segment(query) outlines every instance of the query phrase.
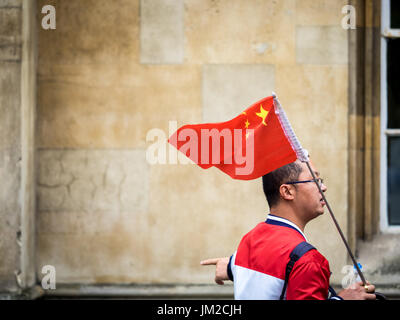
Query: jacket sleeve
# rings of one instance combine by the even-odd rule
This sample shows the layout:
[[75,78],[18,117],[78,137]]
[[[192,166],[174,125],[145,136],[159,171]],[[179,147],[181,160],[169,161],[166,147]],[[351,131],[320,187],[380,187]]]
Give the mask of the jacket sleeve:
[[286,296],[286,300],[325,300],[328,298],[330,273],[328,261],[314,261],[311,259],[303,259],[307,257],[305,256],[298,260],[293,269],[289,278]]
[[232,261],[233,255],[231,255],[229,261],[228,265],[227,266],[227,273],[229,280],[234,281],[234,279],[232,270],[233,264],[232,266]]

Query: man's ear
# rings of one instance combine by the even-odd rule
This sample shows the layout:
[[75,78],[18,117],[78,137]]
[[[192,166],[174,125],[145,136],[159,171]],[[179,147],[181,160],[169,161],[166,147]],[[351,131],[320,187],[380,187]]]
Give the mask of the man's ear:
[[287,200],[293,200],[294,198],[295,191],[295,187],[292,185],[286,184],[282,184],[279,188],[280,195],[282,199]]

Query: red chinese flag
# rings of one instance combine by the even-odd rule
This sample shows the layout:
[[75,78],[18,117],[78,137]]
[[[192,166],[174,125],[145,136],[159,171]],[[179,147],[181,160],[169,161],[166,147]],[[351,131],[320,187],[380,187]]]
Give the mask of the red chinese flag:
[[298,158],[291,138],[295,133],[291,135],[285,122],[282,118],[283,110],[273,95],[257,102],[233,119],[227,122],[186,125],[180,128],[170,137],[169,142],[171,144],[202,168],[206,169],[212,166],[216,167],[235,179],[249,180],[258,178],[278,168],[294,161]]

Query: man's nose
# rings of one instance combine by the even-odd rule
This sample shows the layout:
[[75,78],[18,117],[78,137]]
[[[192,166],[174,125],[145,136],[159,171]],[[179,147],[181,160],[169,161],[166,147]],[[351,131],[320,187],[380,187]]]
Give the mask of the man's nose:
[[323,182],[321,185],[321,190],[324,192],[328,191],[327,190],[327,188],[325,184]]

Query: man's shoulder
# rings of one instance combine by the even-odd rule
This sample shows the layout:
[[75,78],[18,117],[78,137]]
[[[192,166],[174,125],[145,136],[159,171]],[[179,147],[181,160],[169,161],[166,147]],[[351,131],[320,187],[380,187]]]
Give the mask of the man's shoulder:
[[[289,256],[293,249],[300,243],[304,241],[301,235],[297,236],[297,231],[291,232],[289,228],[281,228],[284,229],[288,229],[288,231],[277,234],[268,231],[268,227],[261,226],[252,230],[242,241],[237,251],[235,259],[235,265],[249,269],[269,275],[282,280],[285,278],[285,270],[286,266],[289,261]],[[264,233],[256,233],[259,231],[267,231]]]
[[242,241],[248,242],[252,242],[256,241],[258,243],[263,242],[267,242],[271,245],[276,245],[280,247],[289,247],[293,248],[299,243],[305,240],[303,236],[296,230],[292,228],[285,227],[274,225],[268,224],[265,222],[259,222],[256,226],[243,236]]
[[298,261],[297,265],[299,266],[303,264],[313,265],[317,268],[322,268],[329,269],[329,263],[327,259],[315,248],[315,249],[309,251],[304,254]]
[[261,222],[259,223],[245,234],[244,235],[242,238],[241,242],[250,240],[251,239],[256,236],[258,236],[261,234],[265,233],[267,228],[266,229],[266,224],[265,222]]
[[290,253],[296,245],[305,240],[303,236],[297,231],[290,228],[268,224],[264,222],[258,224],[243,237],[239,245],[238,251],[242,253],[247,252],[253,256],[263,260],[267,257],[279,259],[288,259]]

